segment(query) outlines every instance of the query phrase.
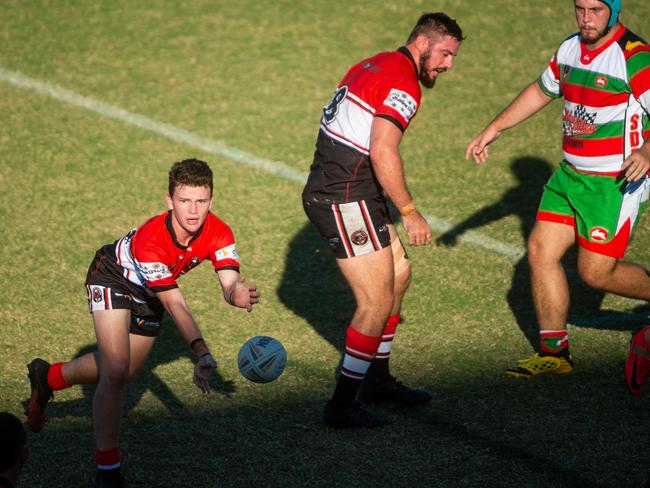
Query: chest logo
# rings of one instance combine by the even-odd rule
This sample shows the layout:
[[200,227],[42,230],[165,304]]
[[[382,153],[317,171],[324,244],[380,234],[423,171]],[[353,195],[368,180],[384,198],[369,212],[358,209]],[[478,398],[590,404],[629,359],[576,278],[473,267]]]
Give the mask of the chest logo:
[[607,86],[608,82],[608,80],[606,77],[602,76],[599,76],[595,78],[595,84],[600,87],[604,87]]

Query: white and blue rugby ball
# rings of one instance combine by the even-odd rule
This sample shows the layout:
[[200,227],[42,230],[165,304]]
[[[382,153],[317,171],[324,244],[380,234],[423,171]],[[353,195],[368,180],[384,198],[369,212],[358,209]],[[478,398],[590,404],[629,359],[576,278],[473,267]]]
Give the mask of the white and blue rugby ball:
[[286,365],[287,356],[286,351],[282,344],[277,340],[268,336],[256,336],[246,341],[242,346],[238,355],[238,367],[241,374],[249,380],[258,383],[267,383],[275,380],[281,375]]

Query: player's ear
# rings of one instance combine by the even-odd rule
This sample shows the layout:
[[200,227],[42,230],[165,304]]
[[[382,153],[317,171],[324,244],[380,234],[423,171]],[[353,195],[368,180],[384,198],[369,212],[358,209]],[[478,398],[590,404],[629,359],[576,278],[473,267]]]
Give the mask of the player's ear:
[[172,200],[171,196],[168,194],[166,194],[166,200],[167,206],[169,210],[172,210],[173,207]]
[[415,41],[415,45],[417,49],[420,54],[424,53],[429,49],[430,41],[429,37],[423,34],[421,34],[417,36]]

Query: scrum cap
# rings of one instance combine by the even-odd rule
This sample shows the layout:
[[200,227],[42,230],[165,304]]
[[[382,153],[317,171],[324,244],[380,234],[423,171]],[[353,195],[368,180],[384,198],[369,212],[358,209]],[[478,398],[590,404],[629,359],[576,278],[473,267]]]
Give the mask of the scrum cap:
[[607,28],[610,29],[617,21],[622,8],[622,0],[599,0],[608,6],[610,10],[610,16]]

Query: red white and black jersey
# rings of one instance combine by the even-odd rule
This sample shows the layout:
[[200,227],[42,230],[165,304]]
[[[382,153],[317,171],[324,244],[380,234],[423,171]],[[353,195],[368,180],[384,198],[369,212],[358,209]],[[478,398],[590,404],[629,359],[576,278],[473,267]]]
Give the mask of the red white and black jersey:
[[177,279],[206,259],[210,260],[215,270],[230,269],[239,270],[239,263],[233,233],[227,224],[210,212],[199,231],[186,246],[179,244],[174,233],[171,220],[171,212],[165,212],[152,218],[114,243],[105,246],[98,251],[94,262],[95,270],[92,265],[87,279],[87,284],[105,284],[94,282],[93,275],[102,276],[114,276],[112,281],[119,278],[129,290],[139,290],[144,296],[178,287]]
[[397,51],[380,53],[353,66],[343,78],[329,104],[324,107],[311,172],[302,198],[318,195],[331,201],[344,202],[383,193],[382,189],[375,177],[369,157],[371,128],[374,117],[382,117],[392,122],[403,132],[418,111],[421,100],[421,89],[419,85],[417,66],[410,53],[404,46]]

